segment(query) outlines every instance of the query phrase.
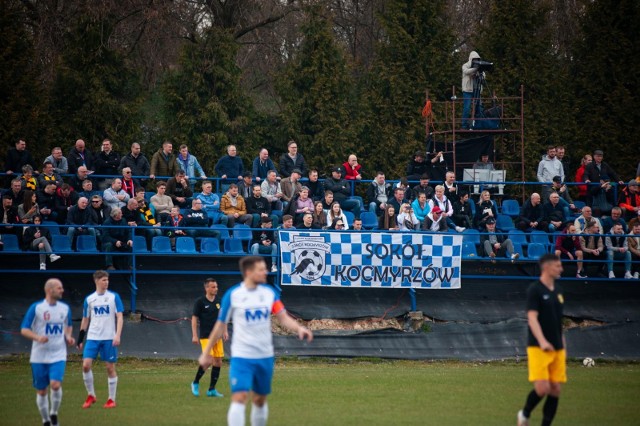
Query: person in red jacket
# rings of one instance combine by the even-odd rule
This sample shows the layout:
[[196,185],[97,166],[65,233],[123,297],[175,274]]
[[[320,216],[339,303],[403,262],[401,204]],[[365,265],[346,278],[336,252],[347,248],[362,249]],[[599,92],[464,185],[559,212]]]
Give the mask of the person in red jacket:
[[361,166],[358,162],[356,155],[352,154],[348,157],[348,162],[343,163],[343,167],[345,171],[344,179],[349,180],[361,180],[362,176],[360,170],[361,170]]
[[[575,182],[584,182],[584,177],[586,166],[593,161],[591,154],[587,154],[582,158],[580,167],[577,169],[575,177]],[[587,195],[587,185],[586,184],[582,185],[578,185],[579,196],[578,198],[582,201],[586,201]]]
[[564,259],[577,260],[577,271],[576,278],[587,278],[586,274],[583,269],[583,253],[580,239],[576,234],[576,229],[575,225],[571,224],[566,228],[564,233],[556,238],[555,247],[555,254]]

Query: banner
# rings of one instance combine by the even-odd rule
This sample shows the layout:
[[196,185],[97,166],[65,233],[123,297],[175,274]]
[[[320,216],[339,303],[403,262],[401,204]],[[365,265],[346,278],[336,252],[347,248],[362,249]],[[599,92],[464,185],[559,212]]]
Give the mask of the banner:
[[434,289],[460,289],[462,236],[454,234],[440,234],[388,232],[317,232],[285,231],[279,230],[279,236],[281,259],[281,285],[294,285],[348,287],[406,287]]

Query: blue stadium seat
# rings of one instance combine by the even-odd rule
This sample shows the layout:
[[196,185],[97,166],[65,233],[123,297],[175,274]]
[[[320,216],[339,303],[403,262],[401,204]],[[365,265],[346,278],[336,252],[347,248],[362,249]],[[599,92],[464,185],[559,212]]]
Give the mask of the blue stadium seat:
[[52,236],[55,235],[59,235],[60,233],[60,227],[58,223],[53,221],[43,221],[42,223],[42,227],[44,227],[49,230],[49,231]]
[[152,240],[152,253],[172,253],[171,244],[169,237],[163,236],[155,236]]
[[576,200],[574,200],[574,205],[575,205],[577,209],[582,210],[583,207],[585,207],[586,203],[582,201]]
[[195,240],[191,237],[178,237],[176,240],[176,252],[183,254],[196,254],[196,249]]
[[143,236],[134,236],[133,239],[133,251],[136,253],[146,253],[150,252],[148,250],[146,238]]
[[475,245],[479,245],[481,240],[480,237],[480,233],[477,229],[465,229],[462,234],[463,236],[463,241],[472,243]]
[[249,226],[248,226],[244,224],[236,224],[233,229],[233,238],[236,239],[244,241],[250,241],[252,238],[252,232]]
[[545,246],[545,245],[538,243],[533,243],[529,244],[528,249],[527,258],[534,260],[536,260],[543,256],[545,254],[547,254],[547,250]]
[[219,232],[219,236],[221,240],[227,239],[230,238],[229,229],[225,225],[219,224],[214,224],[210,226],[211,229],[216,230]]
[[464,241],[466,242],[463,242],[462,251],[462,256],[464,259],[477,258],[478,258],[477,250],[476,249],[476,245],[473,243],[468,241]]
[[220,254],[220,241],[216,238],[201,238],[201,247],[200,249],[201,253],[210,254]]
[[469,202],[471,212],[471,216],[474,217],[475,217],[476,213],[476,206],[477,206],[476,202],[470,199]]
[[502,214],[508,215],[512,218],[517,218],[520,214],[520,206],[517,200],[509,199],[508,200],[504,200],[502,204]]
[[498,214],[496,220],[496,228],[501,231],[506,232],[511,231],[509,230],[515,229],[515,227],[512,220],[510,216],[503,214]]
[[4,243],[3,250],[5,252],[21,252],[21,251],[18,239],[16,235],[14,234],[3,234],[2,237],[2,242]]
[[78,252],[91,253],[98,253],[96,238],[94,235],[79,235],[76,240],[76,247]]
[[523,248],[521,244],[513,242],[514,249],[514,253],[515,253],[519,254],[520,258],[521,259],[525,258]]
[[242,241],[238,239],[233,238],[229,238],[224,240],[224,251],[226,254],[243,255],[247,254],[243,248]]
[[145,195],[144,197],[147,204],[148,205],[150,204],[150,200],[152,196],[156,195],[156,192],[152,191],[145,191]]
[[346,218],[348,227],[351,228],[353,227],[353,223],[355,218],[355,216],[352,212],[344,210],[343,211],[343,212]]
[[534,230],[529,235],[529,241],[530,243],[534,243],[543,244],[546,248],[550,243],[549,236],[546,232]]
[[374,213],[367,211],[363,212],[362,212],[360,217],[362,221],[362,226],[363,228],[368,230],[375,229],[378,227],[378,219],[377,217]]
[[528,240],[527,242],[526,234],[522,231],[517,229],[513,229],[508,232],[508,238],[512,241],[514,245],[518,244],[522,246],[527,246],[528,244]]
[[73,252],[69,238],[65,235],[52,235],[52,249],[56,254]]

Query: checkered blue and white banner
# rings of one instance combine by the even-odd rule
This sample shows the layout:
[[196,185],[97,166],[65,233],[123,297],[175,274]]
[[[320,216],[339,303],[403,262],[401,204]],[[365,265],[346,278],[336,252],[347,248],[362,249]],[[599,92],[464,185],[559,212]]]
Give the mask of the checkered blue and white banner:
[[440,234],[385,232],[321,232],[279,231],[281,256],[281,285],[331,286],[338,287],[406,287],[434,289],[460,289],[462,236],[453,234]]

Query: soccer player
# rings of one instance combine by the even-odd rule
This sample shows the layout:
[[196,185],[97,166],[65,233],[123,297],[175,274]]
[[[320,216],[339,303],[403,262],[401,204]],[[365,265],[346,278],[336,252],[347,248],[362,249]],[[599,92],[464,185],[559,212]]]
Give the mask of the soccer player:
[[252,399],[251,422],[252,426],[265,426],[268,418],[267,396],[270,392],[274,366],[274,352],[271,328],[271,314],[275,315],[282,326],[297,334],[300,339],[306,339],[310,342],[313,338],[312,332],[299,324],[287,313],[278,295],[270,286],[262,284],[266,282],[268,271],[264,258],[256,256],[249,256],[241,259],[239,264],[243,281],[226,292],[222,300],[219,317],[209,337],[208,343],[199,359],[200,365],[204,368],[212,362],[210,352],[213,346],[223,335],[230,320],[234,326],[231,347],[230,384],[232,395],[232,401],[227,415],[228,426],[245,426],[245,406],[249,397],[249,392],[253,391]]
[[[191,323],[192,329],[192,342],[197,345],[199,344],[204,349],[208,344],[208,338],[217,320],[220,308],[220,304],[216,297],[218,293],[218,284],[214,278],[207,278],[204,283],[205,295],[197,300],[194,305]],[[219,377],[224,355],[223,341],[220,338],[213,346],[211,353],[213,360],[211,367],[211,379],[209,389],[207,392],[207,397],[224,397],[215,388]],[[205,373],[208,366],[204,368],[199,366],[194,380],[191,385],[192,394],[197,397],[199,394],[199,382]],[[226,332],[223,335],[225,341],[229,338]],[[198,323],[200,328],[199,339],[197,334]]]
[[[120,344],[123,322],[123,305],[119,295],[108,290],[109,282],[109,275],[106,271],[98,270],[92,275],[97,290],[86,298],[83,305],[83,315],[78,338],[78,348],[83,351],[83,380],[88,394],[87,398],[82,407],[89,408],[97,401],[94,386],[92,364],[99,354],[106,367],[108,376],[108,391],[109,397],[103,408],[116,408],[116,402],[117,378],[115,366],[117,359],[117,348]],[[83,349],[83,342],[86,335],[87,339]]]
[[[44,425],[58,425],[58,412],[62,398],[62,382],[65,371],[67,354],[66,343],[70,346],[74,345],[75,341],[72,336],[72,321],[70,309],[68,305],[60,301],[64,291],[61,281],[57,279],[48,279],[44,285],[45,299],[31,305],[24,318],[21,325],[21,335],[33,341],[30,359],[32,370],[33,384],[37,393],[36,403]],[[50,396],[51,402],[51,408],[47,394],[49,385],[51,389]]]
[[528,396],[524,408],[517,414],[518,426],[528,426],[531,413],[538,403],[546,396],[546,401],[543,408],[543,426],[551,425],[556,413],[562,383],[566,383],[566,343],[562,329],[562,322],[564,301],[562,291],[555,282],[560,277],[563,270],[560,258],[553,254],[546,254],[540,258],[541,275],[539,281],[530,285],[527,292],[528,340],[527,353],[528,357],[529,381],[534,384],[534,388]]

